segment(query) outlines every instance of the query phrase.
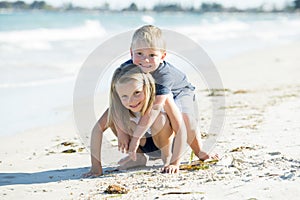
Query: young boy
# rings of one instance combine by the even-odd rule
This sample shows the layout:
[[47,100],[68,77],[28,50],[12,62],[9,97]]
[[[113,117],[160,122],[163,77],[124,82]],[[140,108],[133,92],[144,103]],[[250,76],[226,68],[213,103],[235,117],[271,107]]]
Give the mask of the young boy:
[[[156,82],[156,97],[152,111],[142,117],[137,128],[134,130],[133,138],[130,142],[129,148],[129,152],[132,159],[135,159],[135,152],[139,144],[139,140],[145,133],[156,117],[160,108],[163,106],[167,114],[170,119],[173,129],[177,132],[185,126],[180,122],[183,120],[186,127],[187,137],[187,141],[197,157],[201,160],[205,160],[211,157],[206,152],[201,151],[200,144],[200,134],[197,129],[197,124],[195,106],[196,105],[194,92],[195,88],[192,84],[188,82],[186,75],[164,60],[166,56],[166,50],[162,32],[159,28],[151,25],[146,25],[136,30],[132,38],[131,48],[130,50],[132,59],[126,62],[127,63],[131,62],[137,65],[146,73],[151,73]],[[176,104],[178,107],[174,107],[172,103],[167,98],[169,94],[172,94]],[[178,114],[178,108],[182,114],[182,118]]]

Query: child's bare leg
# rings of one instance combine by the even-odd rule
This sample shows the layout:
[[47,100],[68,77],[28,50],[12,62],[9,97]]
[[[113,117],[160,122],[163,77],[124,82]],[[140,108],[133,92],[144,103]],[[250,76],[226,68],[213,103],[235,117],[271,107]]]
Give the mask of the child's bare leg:
[[[147,162],[147,158],[144,154],[139,148],[137,151],[137,156],[136,161],[134,161],[128,156],[125,157],[118,161],[119,166],[118,169],[123,170],[136,167],[145,166]],[[122,153],[126,153],[128,150],[128,146],[130,141],[130,137],[132,137],[132,133],[126,133],[119,129],[115,129],[115,134],[118,138],[118,143],[119,149],[120,151],[121,149]],[[146,143],[146,139],[144,138],[143,137],[140,141],[140,145],[142,145],[142,146]],[[125,137],[126,140],[128,139],[128,141],[120,141],[119,140],[123,138]],[[132,123],[132,127],[136,126],[136,125],[133,121]],[[123,135],[121,138],[118,136],[120,136]],[[123,142],[123,146],[122,147],[122,142]],[[126,136],[127,134],[127,138]],[[125,143],[125,147],[124,145]]]
[[196,122],[191,121],[188,115],[184,113],[183,114],[183,118],[186,125],[187,131],[187,141],[193,151],[198,158],[203,161],[209,159],[218,159],[218,155],[216,154],[211,155],[201,149],[201,136],[197,129],[197,125]]
[[[152,135],[154,144],[160,149],[162,154],[162,158],[164,165],[165,166],[170,164],[172,153],[171,151],[173,138],[173,133],[169,122],[166,116],[166,115],[159,114],[159,115],[155,121],[151,128]],[[119,170],[120,169],[126,169],[135,167],[144,166],[146,165],[147,159],[144,153],[139,149],[138,149],[137,153],[137,157],[136,161],[130,160],[132,159],[128,156],[120,160],[118,164],[120,164]],[[146,138],[142,138],[140,141],[140,145],[143,146],[146,144]]]
[[[146,166],[147,160],[147,158],[143,152],[139,149],[137,151],[136,160],[134,161],[129,157],[131,156],[127,156],[121,159],[118,163],[120,165],[117,169],[124,170],[132,168]],[[140,143],[141,143],[142,146],[145,145],[146,139],[144,138],[142,138]]]
[[153,137],[153,141],[157,147],[161,150],[161,158],[163,162],[164,166],[170,165],[172,156],[172,141],[171,141],[168,143],[162,143],[158,141],[163,141],[159,138],[161,137],[157,137],[155,140]]
[[174,135],[169,121],[166,115],[162,114],[160,114],[157,118],[152,127],[151,126],[152,135],[154,144],[161,150],[161,157],[165,166],[170,165],[172,154],[172,146]]

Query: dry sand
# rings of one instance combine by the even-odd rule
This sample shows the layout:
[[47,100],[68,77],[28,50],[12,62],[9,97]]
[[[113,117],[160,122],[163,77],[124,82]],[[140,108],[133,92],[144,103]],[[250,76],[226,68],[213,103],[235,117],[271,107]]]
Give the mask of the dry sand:
[[[221,135],[214,150],[220,154],[221,160],[207,169],[190,171],[181,170],[179,174],[172,175],[159,173],[161,161],[149,161],[147,167],[127,171],[109,172],[113,168],[106,167],[104,177],[81,179],[81,175],[89,170],[90,162],[89,154],[82,144],[71,120],[55,126],[39,128],[12,136],[4,136],[0,138],[0,199],[136,199],[296,199],[300,194],[299,188],[300,182],[300,126],[299,121],[300,95],[299,43],[242,54],[223,63],[216,63],[224,83],[226,104],[222,109],[226,111],[226,122]],[[200,110],[203,115],[201,128],[205,129],[209,122],[209,101],[220,96],[210,96],[208,91],[199,91],[199,95],[203,101]],[[104,191],[112,184],[122,186],[129,190],[127,194],[108,194]],[[74,149],[75,153],[61,153],[69,149]],[[184,161],[189,161],[189,152],[187,152]],[[213,133],[207,133],[208,138]]]

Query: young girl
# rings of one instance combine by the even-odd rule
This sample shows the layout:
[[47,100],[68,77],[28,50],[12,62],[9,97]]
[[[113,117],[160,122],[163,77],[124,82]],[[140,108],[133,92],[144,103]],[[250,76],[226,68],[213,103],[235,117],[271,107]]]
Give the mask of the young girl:
[[[116,69],[112,78],[110,93],[110,103],[108,115],[108,120],[106,125],[100,124],[94,128],[91,140],[91,159],[92,165],[90,171],[82,176],[86,176],[84,177],[101,175],[103,174],[101,162],[101,147],[103,132],[99,127],[110,127],[115,134],[121,132],[130,135],[130,140],[134,140],[133,133],[140,118],[151,108],[155,98],[155,83],[150,73],[143,73],[140,68],[133,64],[130,64]],[[160,112],[150,129],[140,141],[137,157],[135,161],[131,160],[129,156],[123,159],[119,163],[124,168],[145,165],[147,160],[144,153],[160,153],[164,164],[163,172],[164,171],[171,173],[176,173],[177,171],[168,171],[171,160],[178,159],[178,155],[172,155],[176,158],[172,157],[171,149],[172,147],[174,135],[168,118],[165,113]],[[100,120],[103,124],[104,120]]]

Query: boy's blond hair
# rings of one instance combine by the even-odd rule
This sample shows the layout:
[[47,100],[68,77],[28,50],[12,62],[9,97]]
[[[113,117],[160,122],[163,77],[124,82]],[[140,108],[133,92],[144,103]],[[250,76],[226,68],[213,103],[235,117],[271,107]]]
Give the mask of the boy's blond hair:
[[131,118],[137,117],[130,110],[124,107],[118,94],[116,90],[116,85],[119,84],[126,83],[130,81],[134,80],[142,84],[143,84],[143,90],[145,97],[144,104],[140,112],[140,115],[143,116],[146,111],[152,107],[155,97],[155,81],[150,73],[145,74],[139,67],[133,64],[128,64],[128,65],[117,68],[114,73],[112,79],[111,83],[110,96],[110,101],[108,117],[108,127],[112,127],[112,126],[116,125],[124,131],[128,133],[133,132],[133,128],[131,126]]
[[166,50],[166,46],[165,42],[161,29],[158,28],[158,27],[151,25],[145,25],[135,31],[132,38],[131,45],[131,49],[136,49],[149,48],[158,49],[164,52]]

